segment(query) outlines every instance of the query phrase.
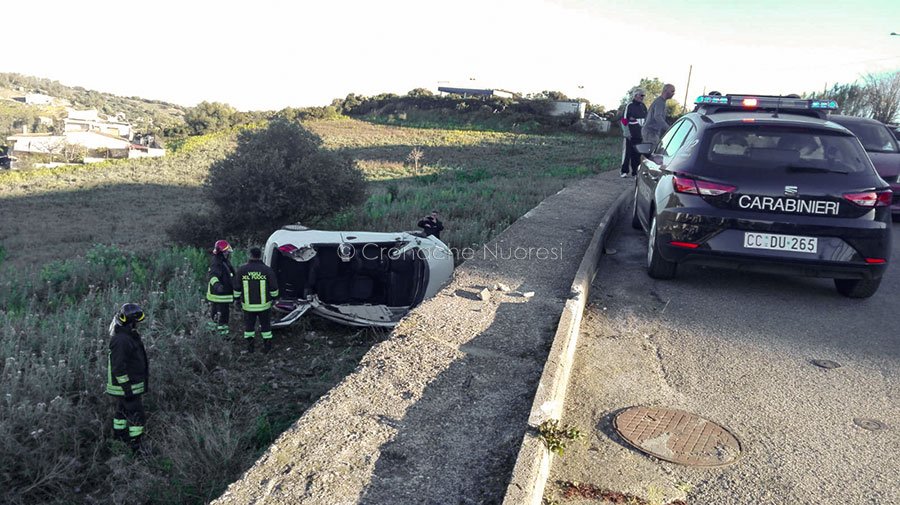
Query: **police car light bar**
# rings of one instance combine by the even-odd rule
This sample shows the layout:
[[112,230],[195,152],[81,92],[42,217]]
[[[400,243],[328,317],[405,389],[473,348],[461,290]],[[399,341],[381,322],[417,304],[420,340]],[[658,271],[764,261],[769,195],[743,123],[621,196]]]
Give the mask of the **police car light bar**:
[[837,110],[838,106],[836,101],[832,100],[810,100],[810,109]]
[[729,101],[728,97],[724,96],[708,95],[698,96],[694,104],[711,104],[728,105]]
[[724,96],[712,95],[700,95],[694,102],[698,105],[721,105],[738,108],[757,108],[781,110],[787,111],[793,109],[824,111],[838,110],[838,103],[833,100],[813,100],[791,97],[769,96],[758,95],[754,96],[740,95],[728,95]]

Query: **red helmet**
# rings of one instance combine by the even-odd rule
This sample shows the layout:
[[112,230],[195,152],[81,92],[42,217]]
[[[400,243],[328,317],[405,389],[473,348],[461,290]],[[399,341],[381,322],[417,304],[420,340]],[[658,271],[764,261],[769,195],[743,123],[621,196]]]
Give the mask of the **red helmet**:
[[214,247],[213,254],[226,253],[232,253],[232,248],[229,243],[225,240],[220,240],[215,243]]

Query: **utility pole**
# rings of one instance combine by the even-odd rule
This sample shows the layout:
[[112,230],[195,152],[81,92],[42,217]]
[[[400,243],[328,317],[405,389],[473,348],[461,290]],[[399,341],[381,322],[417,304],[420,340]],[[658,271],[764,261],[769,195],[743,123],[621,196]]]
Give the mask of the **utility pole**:
[[685,88],[685,96],[683,104],[683,113],[686,113],[686,109],[688,96],[688,91],[690,84],[692,69],[692,65],[689,66],[689,71],[687,80],[687,84]]

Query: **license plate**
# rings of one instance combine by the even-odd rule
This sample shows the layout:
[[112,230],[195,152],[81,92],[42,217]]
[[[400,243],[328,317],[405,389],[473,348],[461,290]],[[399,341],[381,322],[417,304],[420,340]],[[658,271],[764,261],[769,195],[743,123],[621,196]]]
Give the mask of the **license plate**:
[[817,238],[776,234],[744,232],[744,248],[777,250],[816,254],[817,250]]

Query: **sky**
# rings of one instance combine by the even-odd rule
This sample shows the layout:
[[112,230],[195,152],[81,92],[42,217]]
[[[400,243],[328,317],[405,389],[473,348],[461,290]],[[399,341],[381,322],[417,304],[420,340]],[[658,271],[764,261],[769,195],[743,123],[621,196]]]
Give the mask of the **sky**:
[[219,1],[195,0],[140,2],[50,0],[42,3],[18,2],[2,7],[0,28],[7,43],[0,61],[0,70],[56,80],[66,85],[193,106],[202,101],[224,102],[244,111],[325,105],[348,94],[405,93],[413,89],[452,86],[503,89],[525,94],[552,89],[611,108],[644,76],[675,84],[677,101],[684,101],[689,74],[688,102],[703,92],[778,94],[800,93],[858,80],[865,74],[900,70],[900,36],[889,35],[900,30],[900,0],[663,1],[573,0],[419,0]]

